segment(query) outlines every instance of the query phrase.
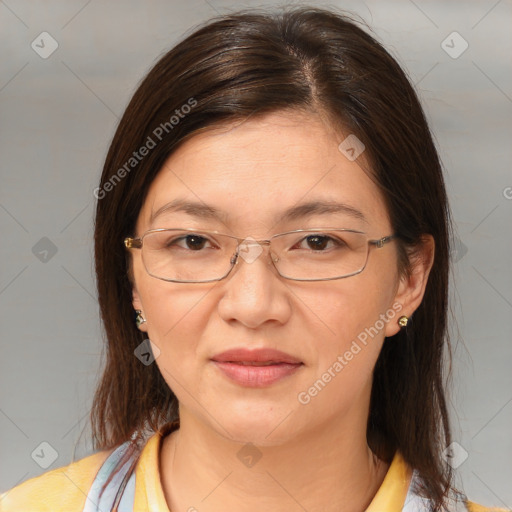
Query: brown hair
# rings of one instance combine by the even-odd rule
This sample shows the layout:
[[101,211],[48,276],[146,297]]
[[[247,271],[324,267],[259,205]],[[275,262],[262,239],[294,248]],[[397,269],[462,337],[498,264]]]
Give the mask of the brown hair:
[[433,500],[433,510],[439,510],[453,480],[450,467],[442,462],[442,450],[452,442],[445,396],[443,359],[445,352],[450,356],[447,331],[447,308],[450,220],[441,164],[418,97],[403,70],[389,53],[349,16],[322,9],[305,6],[272,11],[243,11],[210,20],[163,56],[143,79],[126,109],[108,151],[99,188],[95,227],[95,257],[99,303],[107,340],[106,365],[94,398],[91,419],[95,449],[111,449],[145,432],[153,432],[178,416],[177,400],[154,363],[145,367],[134,355],[134,350],[146,337],[135,327],[128,259],[122,240],[134,233],[134,227],[149,186],[167,158],[184,140],[212,126],[287,109],[320,114],[364,142],[373,177],[383,192],[394,232],[398,234],[401,271],[407,272],[408,255],[421,243],[423,234],[431,234],[435,240],[435,258],[423,300],[410,325],[384,344],[375,367],[367,432],[368,444],[381,459],[389,461],[397,448],[409,465],[418,470],[424,488],[423,495]]

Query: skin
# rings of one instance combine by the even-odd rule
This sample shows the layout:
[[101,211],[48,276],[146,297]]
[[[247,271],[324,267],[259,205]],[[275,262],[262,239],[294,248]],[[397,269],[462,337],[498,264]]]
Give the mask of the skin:
[[[133,251],[133,305],[148,321],[140,326],[161,352],[155,363],[180,402],[180,429],[163,439],[160,464],[162,486],[170,511],[186,511],[195,506],[201,512],[225,510],[254,511],[365,511],[380,486],[389,466],[373,454],[367,445],[366,430],[373,369],[384,341],[398,332],[398,316],[412,314],[422,300],[433,257],[433,240],[427,236],[408,278],[398,273],[396,241],[372,250],[364,272],[346,279],[305,283],[280,278],[265,251],[252,263],[240,262],[226,279],[212,283],[190,284],[164,282],[147,275],[138,250]],[[282,112],[194,135],[171,155],[152,184],[136,224],[137,237],[149,229],[183,225],[260,239],[289,230],[332,225],[363,230],[374,240],[393,233],[382,194],[360,165],[365,154],[352,163],[337,148],[346,135],[331,129],[319,116]],[[266,388],[245,388],[227,379],[210,361],[211,356],[235,347],[272,347],[291,354],[304,363],[298,372]],[[394,305],[402,310],[305,406],[296,399],[299,392],[307,390],[348,349],[359,334],[372,325]],[[367,223],[344,214],[317,215],[285,224],[275,222],[281,211],[314,199],[343,201],[364,213]],[[177,197],[203,202],[226,212],[225,221],[197,219],[183,212],[163,214],[150,224],[150,213]],[[253,467],[245,467],[236,454],[247,442],[262,456]]]

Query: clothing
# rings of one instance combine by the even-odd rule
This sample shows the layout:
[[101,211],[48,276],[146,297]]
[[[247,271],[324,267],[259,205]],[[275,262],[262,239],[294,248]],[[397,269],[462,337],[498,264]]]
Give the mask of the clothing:
[[[99,499],[99,491],[117,462],[127,450],[129,441],[113,450],[103,451],[81,459],[67,466],[52,470],[25,482],[0,495],[0,512],[105,512],[110,511],[116,495],[124,478],[126,485],[116,511],[121,512],[147,511],[156,512],[169,512],[161,484],[159,469],[160,451],[163,437],[177,427],[177,423],[169,423],[148,439],[140,455],[134,471],[130,474],[129,470],[136,460],[127,461],[120,472],[114,477]],[[365,512],[427,512],[428,502],[413,493],[413,485],[418,479],[417,472],[412,470],[405,462],[399,452],[396,452],[381,486]],[[478,512],[506,511],[502,509],[491,509],[466,501],[462,495],[461,499],[448,508],[449,512],[469,511]]]

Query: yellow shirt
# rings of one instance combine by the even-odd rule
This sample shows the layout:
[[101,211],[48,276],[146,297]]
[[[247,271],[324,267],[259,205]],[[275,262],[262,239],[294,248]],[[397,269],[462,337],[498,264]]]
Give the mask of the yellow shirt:
[[[110,450],[97,453],[74,462],[67,466],[49,471],[37,477],[28,480],[6,492],[0,494],[0,512],[71,512],[96,511],[98,504],[92,487],[94,481],[103,483],[105,477],[97,478],[101,467],[104,475],[109,474],[108,463],[115,450]],[[160,451],[163,437],[175,428],[169,423],[148,439],[142,451],[134,473],[129,480],[118,510],[119,512],[133,511],[170,512],[166,502],[161,484],[159,469]],[[415,502],[416,497],[411,494],[410,485],[413,472],[403,459],[398,451],[394,457],[381,486],[373,499],[366,512],[413,512],[425,510],[421,501]],[[507,511],[504,509],[491,509],[469,502],[466,510],[473,512]],[[110,503],[108,508],[101,507],[102,512],[110,511]]]

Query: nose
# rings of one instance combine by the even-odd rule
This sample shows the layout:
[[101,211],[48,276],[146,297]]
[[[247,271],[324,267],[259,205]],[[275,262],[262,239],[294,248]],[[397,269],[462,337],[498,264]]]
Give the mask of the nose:
[[287,322],[291,314],[291,306],[288,287],[284,282],[284,278],[280,277],[271,260],[274,256],[269,253],[269,247],[254,242],[246,241],[241,244],[237,253],[235,266],[222,285],[225,291],[218,304],[219,314],[227,322],[237,321],[249,328],[254,329],[270,321],[277,322],[283,324]]

